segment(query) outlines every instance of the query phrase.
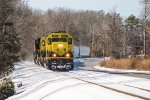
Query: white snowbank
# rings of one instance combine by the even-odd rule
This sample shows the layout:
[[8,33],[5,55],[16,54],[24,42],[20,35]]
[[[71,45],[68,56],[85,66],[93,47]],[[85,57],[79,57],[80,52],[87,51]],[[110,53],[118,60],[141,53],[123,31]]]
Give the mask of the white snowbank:
[[115,72],[124,73],[139,73],[150,74],[150,71],[145,71],[133,70],[119,69],[114,69],[110,68],[102,67],[98,65],[92,68],[103,71]]

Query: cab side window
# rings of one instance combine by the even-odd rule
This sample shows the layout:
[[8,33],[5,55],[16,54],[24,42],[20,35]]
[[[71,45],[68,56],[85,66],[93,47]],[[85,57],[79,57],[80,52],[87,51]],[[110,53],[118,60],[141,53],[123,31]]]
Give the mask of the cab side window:
[[45,46],[45,40],[42,41],[42,46]]
[[48,38],[48,45],[51,45],[51,38]]
[[72,44],[72,38],[68,38],[68,44]]

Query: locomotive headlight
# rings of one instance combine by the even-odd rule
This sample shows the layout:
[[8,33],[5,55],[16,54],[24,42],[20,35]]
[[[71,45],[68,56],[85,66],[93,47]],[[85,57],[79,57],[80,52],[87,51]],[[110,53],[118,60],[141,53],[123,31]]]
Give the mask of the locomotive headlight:
[[70,57],[70,54],[66,54],[66,57]]
[[62,47],[63,47],[63,44],[60,44],[57,46]]
[[53,57],[56,57],[56,54],[53,54]]

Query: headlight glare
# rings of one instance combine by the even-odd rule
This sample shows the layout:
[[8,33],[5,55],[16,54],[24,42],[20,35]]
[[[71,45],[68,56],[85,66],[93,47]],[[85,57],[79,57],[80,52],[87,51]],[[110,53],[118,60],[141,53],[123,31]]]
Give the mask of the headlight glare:
[[56,57],[56,54],[53,54],[53,57]]
[[70,53],[69,55],[67,52],[66,57],[70,57]]
[[60,44],[57,46],[62,47],[63,47],[63,44]]

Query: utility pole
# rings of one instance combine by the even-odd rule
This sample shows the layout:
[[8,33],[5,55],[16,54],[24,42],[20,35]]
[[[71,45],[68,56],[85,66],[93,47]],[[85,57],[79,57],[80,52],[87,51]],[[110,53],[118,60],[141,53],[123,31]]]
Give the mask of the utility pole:
[[80,55],[80,43],[79,45],[79,55],[78,53],[80,59],[81,56]]
[[144,3],[144,28],[143,32],[145,32],[143,34],[144,38],[142,39],[144,39],[143,43],[144,47],[144,56],[146,56],[146,17],[147,19],[146,10],[147,12],[146,4],[146,0]]
[[91,56],[93,56],[94,45],[95,37],[95,31],[94,30],[95,24],[94,22],[92,26],[91,27],[92,33],[92,37],[91,50]]
[[146,27],[145,29],[146,25],[144,21],[145,26],[144,24],[144,34],[143,32],[144,38],[142,39],[144,39],[143,43],[144,47],[144,56],[146,56]]
[[125,27],[124,38],[124,58],[127,54],[127,25],[123,26]]
[[81,37],[79,33],[78,37],[79,35],[79,45],[78,43],[79,47],[79,51],[78,56],[80,59],[81,55]]

